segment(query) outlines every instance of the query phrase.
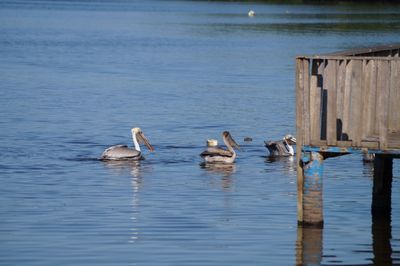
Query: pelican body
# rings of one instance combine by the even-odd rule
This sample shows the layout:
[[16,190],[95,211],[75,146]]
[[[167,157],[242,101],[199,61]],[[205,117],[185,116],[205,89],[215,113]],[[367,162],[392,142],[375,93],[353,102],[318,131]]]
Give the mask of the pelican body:
[[133,144],[134,142],[134,148],[130,148],[126,145],[115,145],[108,148],[101,154],[100,160],[131,160],[136,161],[144,159],[142,155],[141,150],[139,143],[142,143],[146,145],[150,151],[154,150],[153,148],[145,136],[140,128],[133,128],[131,129]]
[[274,157],[279,156],[293,156],[294,154],[294,150],[292,146],[296,144],[296,138],[295,138],[291,135],[287,135],[281,140],[277,141],[273,141],[263,142],[265,143],[265,147],[269,150],[270,156]]
[[223,149],[219,147],[212,146],[206,147],[208,148],[199,155],[204,159],[205,163],[232,163],[235,161],[236,155],[234,148],[240,150],[240,146],[234,141],[232,137],[228,131],[223,131],[222,136],[223,140],[227,148],[227,150]]

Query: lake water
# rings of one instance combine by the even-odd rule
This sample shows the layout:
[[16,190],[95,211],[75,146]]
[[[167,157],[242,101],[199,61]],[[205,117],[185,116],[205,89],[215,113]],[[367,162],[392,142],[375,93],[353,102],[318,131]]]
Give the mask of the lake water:
[[[347,156],[326,160],[324,179],[325,229],[304,231],[297,228],[295,163],[292,159],[269,160],[262,141],[279,138],[288,133],[295,134],[294,59],[296,55],[322,53],[400,41],[400,7],[383,5],[340,6],[289,5],[195,1],[100,0],[96,1],[5,0],[0,3],[0,265],[295,265],[302,256],[309,257],[308,265],[400,265],[400,163],[395,160],[392,194],[392,221],[374,222],[370,214],[372,187],[372,166],[362,163],[360,156]],[[140,126],[155,148],[154,154],[144,149],[146,160],[139,163],[106,163],[96,160],[107,146],[120,143],[131,145],[130,128]],[[216,138],[221,142],[221,133],[228,129],[242,148],[234,165],[227,168],[203,168],[199,155],[209,138]],[[246,15],[251,8],[257,15],[251,18]],[[252,142],[244,143],[245,136],[253,138]]]

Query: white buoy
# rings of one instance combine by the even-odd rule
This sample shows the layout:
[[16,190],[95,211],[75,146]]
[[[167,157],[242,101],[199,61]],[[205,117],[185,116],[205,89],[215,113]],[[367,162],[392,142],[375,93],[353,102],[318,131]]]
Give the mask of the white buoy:
[[254,17],[255,15],[255,11],[251,10],[248,12],[248,16],[250,17]]
[[214,147],[218,145],[218,141],[214,139],[208,139],[207,142],[207,146],[210,147]]

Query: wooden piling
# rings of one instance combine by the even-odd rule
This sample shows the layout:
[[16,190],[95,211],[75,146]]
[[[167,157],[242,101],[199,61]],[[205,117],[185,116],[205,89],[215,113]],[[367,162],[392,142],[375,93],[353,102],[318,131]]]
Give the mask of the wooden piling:
[[302,197],[302,221],[298,220],[299,225],[306,226],[321,228],[323,227],[323,208],[322,185],[323,163],[323,157],[320,153],[316,152],[308,152],[303,154],[301,162],[302,164],[303,186]]
[[391,196],[392,178],[393,158],[383,155],[376,155],[374,161],[374,169],[373,190],[372,197],[371,212],[374,217],[380,217],[387,218],[391,216]]

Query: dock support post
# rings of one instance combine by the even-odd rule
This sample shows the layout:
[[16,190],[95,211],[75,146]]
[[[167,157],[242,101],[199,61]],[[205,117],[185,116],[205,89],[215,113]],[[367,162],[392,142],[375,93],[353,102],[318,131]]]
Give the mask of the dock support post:
[[374,162],[374,173],[373,186],[372,201],[371,212],[373,216],[378,217],[386,218],[390,218],[391,214],[391,198],[392,178],[393,172],[392,174],[393,164],[393,158],[388,156],[382,155],[376,155]]
[[393,175],[392,171],[393,167],[393,158],[385,155],[376,155],[374,162],[374,174],[371,213],[372,215],[372,230],[373,242],[374,264],[379,265],[392,265],[391,254],[392,256],[392,250],[390,242],[391,238],[391,195],[392,179]]
[[320,152],[303,152],[300,162],[302,169],[298,175],[298,182],[302,182],[302,184],[298,184],[298,192],[300,196],[298,200],[302,204],[298,204],[299,207],[298,224],[302,226],[310,226],[319,228],[323,228],[323,202],[322,185],[323,163],[324,158]]

